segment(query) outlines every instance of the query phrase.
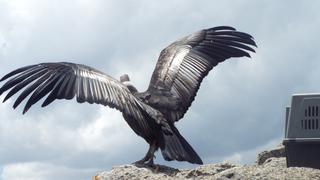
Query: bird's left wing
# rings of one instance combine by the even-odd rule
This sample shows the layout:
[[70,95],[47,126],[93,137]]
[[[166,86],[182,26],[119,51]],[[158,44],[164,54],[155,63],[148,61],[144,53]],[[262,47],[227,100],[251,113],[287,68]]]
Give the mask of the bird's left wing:
[[84,65],[65,62],[61,62],[57,63],[44,63],[23,67],[15,70],[9,73],[0,79],[0,81],[8,80],[0,89],[0,95],[2,95],[4,91],[10,90],[5,97],[3,102],[22,89],[25,88],[16,100],[13,106],[15,108],[32,93],[24,108],[23,113],[27,112],[31,106],[47,95],[48,95],[41,106],[43,107],[48,105],[56,99],[72,99],[76,97],[77,102],[82,103],[84,102],[100,104],[114,108],[132,117],[138,121],[137,123],[147,123],[144,117],[145,113],[152,117],[157,123],[167,125],[166,121],[161,113],[141,101],[137,98],[123,85],[117,80],[108,75],[101,72],[93,68]]

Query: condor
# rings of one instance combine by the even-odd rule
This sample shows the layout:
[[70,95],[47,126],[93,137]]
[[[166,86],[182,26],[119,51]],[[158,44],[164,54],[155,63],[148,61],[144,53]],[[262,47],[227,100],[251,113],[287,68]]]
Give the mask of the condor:
[[155,151],[160,149],[165,160],[172,161],[170,160],[185,161],[197,164],[203,164],[202,160],[188,142],[184,139],[175,126],[176,122],[183,118],[184,115],[192,103],[203,79],[214,66],[232,57],[250,57],[249,52],[255,52],[256,43],[250,35],[236,30],[232,27],[224,26],[220,26],[199,31],[185,37],[173,43],[161,51],[148,88],[145,92],[138,92],[136,88],[129,83],[129,76],[125,74],[121,76],[119,81],[104,73],[88,66],[68,62],[48,63],[44,63],[23,67],[15,70],[5,75],[0,81],[6,81],[4,85],[0,88],[0,95],[7,91],[4,101],[23,89],[12,106],[15,108],[25,99],[30,95],[24,108],[23,113],[27,112],[30,107],[44,97],[45,97],[42,107],[46,106],[57,99],[65,99],[69,100],[75,98],[80,103],[86,102],[100,104],[122,111],[123,117],[136,134],[144,138],[149,145],[149,149],[144,157],[135,163],[152,165]]

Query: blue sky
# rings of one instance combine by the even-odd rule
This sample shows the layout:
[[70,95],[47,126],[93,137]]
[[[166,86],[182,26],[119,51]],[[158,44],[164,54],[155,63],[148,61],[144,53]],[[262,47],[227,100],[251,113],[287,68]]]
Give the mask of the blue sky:
[[[231,59],[213,69],[203,83],[194,102],[185,117],[177,125],[181,133],[190,143],[206,163],[213,163],[225,160],[241,163],[253,163],[258,152],[275,146],[281,142],[284,134],[284,122],[285,106],[289,105],[291,94],[296,93],[319,92],[320,54],[318,50],[319,42],[320,17],[318,11],[319,1],[257,1],[253,0],[217,1],[206,0],[201,2],[197,1],[170,0],[159,1],[73,0],[69,1],[29,0],[0,0],[0,77],[18,67],[42,62],[67,61],[84,64],[94,67],[116,78],[125,73],[129,74],[134,85],[141,91],[146,89],[160,51],[172,42],[186,35],[201,29],[221,25],[228,25],[253,35],[259,47],[252,58]],[[0,106],[0,179],[11,180],[22,179],[89,179],[97,172],[109,169],[113,166],[130,163],[141,158],[146,152],[148,147],[144,140],[134,134],[117,111],[99,105],[78,104],[74,101],[60,100],[45,108],[40,108],[39,102],[24,116],[21,108],[12,109],[13,101],[8,101]],[[187,163],[165,162],[158,153],[156,163],[184,168],[192,166]]]

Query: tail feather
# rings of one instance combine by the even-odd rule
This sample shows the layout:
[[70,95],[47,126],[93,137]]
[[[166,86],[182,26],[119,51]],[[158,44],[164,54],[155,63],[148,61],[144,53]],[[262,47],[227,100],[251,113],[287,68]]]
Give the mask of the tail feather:
[[203,164],[202,160],[201,159],[191,146],[181,135],[178,130],[174,127],[173,128],[173,132],[174,133],[170,134],[163,133],[162,138],[162,142],[160,146],[161,151],[164,158],[164,159],[169,161],[173,160],[182,161],[186,161],[195,164]]

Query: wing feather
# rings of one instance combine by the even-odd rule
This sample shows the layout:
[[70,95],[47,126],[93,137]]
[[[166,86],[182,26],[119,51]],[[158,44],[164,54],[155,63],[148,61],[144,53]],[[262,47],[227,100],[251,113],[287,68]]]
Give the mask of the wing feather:
[[53,89],[54,83],[56,83],[57,80],[59,76],[57,74],[53,74],[55,75],[52,75],[46,80],[36,88],[31,96],[28,100],[25,106],[24,111],[25,112],[34,104],[37,102]]
[[27,66],[20,68],[19,68],[7,74],[0,79],[0,81],[3,81],[10,77],[14,76],[15,75],[24,71],[33,69],[33,67],[37,66],[35,65],[29,65],[31,66]]
[[[29,85],[19,96],[16,100],[13,106],[13,108],[16,108],[25,98],[41,84],[44,80],[50,76],[48,72],[46,73],[38,79],[32,84],[29,84]],[[27,112],[24,109],[23,113]]]
[[16,84],[9,92],[6,96],[3,101],[4,102],[8,99],[13,95],[29,84],[31,82],[38,78],[40,76],[44,74],[45,72],[46,74],[45,70],[44,70],[37,72],[34,74],[28,77],[24,80],[18,83],[17,81]]

